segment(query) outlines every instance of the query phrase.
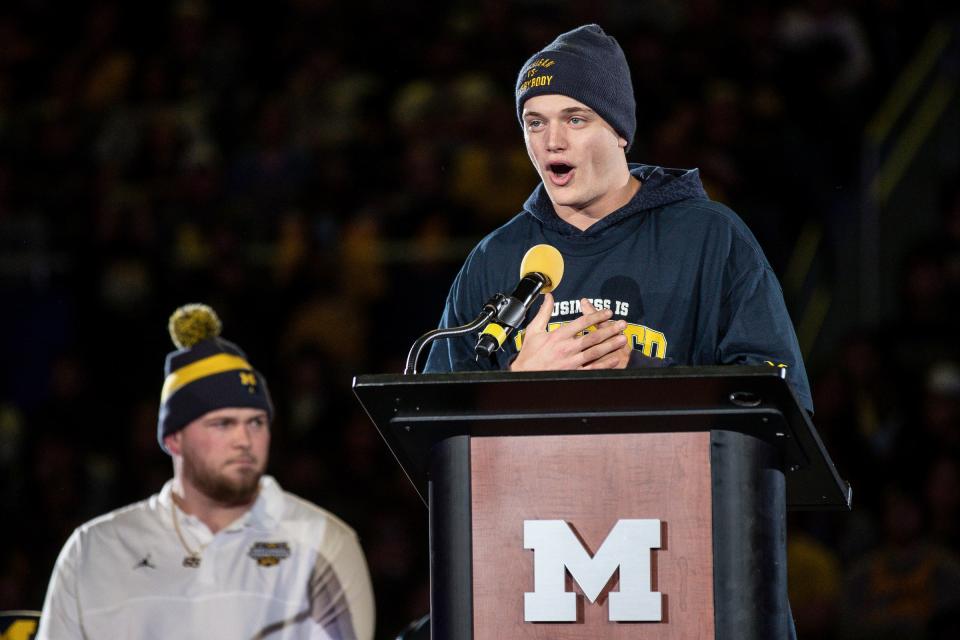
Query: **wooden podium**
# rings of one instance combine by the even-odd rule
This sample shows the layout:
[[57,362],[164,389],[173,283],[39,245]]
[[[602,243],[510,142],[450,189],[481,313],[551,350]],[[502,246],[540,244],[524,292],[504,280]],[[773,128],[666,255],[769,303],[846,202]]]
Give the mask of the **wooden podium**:
[[[353,381],[356,395],[430,510],[431,636],[438,639],[603,638],[763,640],[786,637],[789,614],[786,591],[786,509],[849,509],[852,492],[838,475],[813,426],[777,368],[729,367],[683,367],[601,372],[467,373],[409,376],[384,375],[360,376]],[[592,604],[568,571],[564,591],[578,594],[575,622],[525,622],[525,593],[534,592],[534,551],[524,547],[524,521],[564,520],[592,558],[619,520],[659,520],[660,546],[649,552],[649,589],[662,595],[659,620],[638,622],[611,622],[609,594],[619,591],[621,565]]]

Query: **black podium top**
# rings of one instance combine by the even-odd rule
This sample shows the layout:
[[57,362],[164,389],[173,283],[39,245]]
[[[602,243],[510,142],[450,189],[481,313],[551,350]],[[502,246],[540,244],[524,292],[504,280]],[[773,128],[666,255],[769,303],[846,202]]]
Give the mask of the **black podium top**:
[[797,510],[851,508],[851,488],[838,474],[806,411],[801,408],[780,369],[764,366],[712,366],[599,371],[529,372],[470,372],[443,374],[357,376],[353,383],[354,392],[422,498],[426,501],[430,452],[436,443],[454,435],[499,436],[708,431],[719,429],[745,433],[776,443],[784,456],[788,507]]

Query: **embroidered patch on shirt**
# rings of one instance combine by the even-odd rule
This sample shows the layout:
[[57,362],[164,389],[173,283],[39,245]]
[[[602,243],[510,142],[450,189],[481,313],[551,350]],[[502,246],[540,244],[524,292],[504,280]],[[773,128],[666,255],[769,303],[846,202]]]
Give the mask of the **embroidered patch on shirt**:
[[290,556],[291,552],[287,542],[255,542],[252,546],[248,555],[257,561],[258,565],[266,567],[276,565],[282,560]]

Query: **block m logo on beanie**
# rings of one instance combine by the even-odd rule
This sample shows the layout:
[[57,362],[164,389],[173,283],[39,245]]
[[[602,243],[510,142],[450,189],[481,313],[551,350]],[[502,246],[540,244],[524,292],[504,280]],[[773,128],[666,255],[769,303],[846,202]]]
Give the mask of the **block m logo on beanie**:
[[256,392],[257,379],[256,374],[251,371],[241,371],[239,374],[241,384],[245,386],[251,394]]

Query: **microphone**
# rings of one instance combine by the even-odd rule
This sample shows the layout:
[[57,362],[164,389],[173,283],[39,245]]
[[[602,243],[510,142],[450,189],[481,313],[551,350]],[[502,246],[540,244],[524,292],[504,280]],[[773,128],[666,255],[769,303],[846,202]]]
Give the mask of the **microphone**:
[[522,259],[520,270],[521,279],[510,297],[495,296],[497,306],[495,315],[480,334],[475,350],[478,359],[482,356],[489,357],[503,346],[510,334],[519,327],[524,320],[529,309],[539,294],[550,292],[558,286],[562,278],[564,269],[563,257],[557,249],[547,244],[539,244],[530,248]]

